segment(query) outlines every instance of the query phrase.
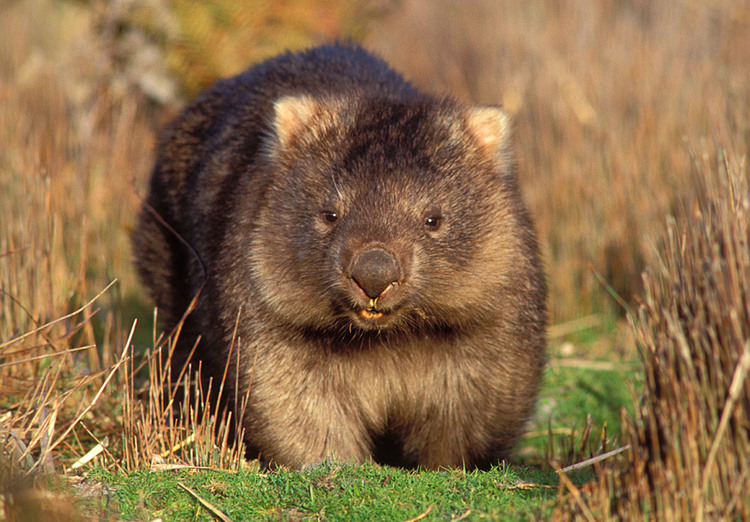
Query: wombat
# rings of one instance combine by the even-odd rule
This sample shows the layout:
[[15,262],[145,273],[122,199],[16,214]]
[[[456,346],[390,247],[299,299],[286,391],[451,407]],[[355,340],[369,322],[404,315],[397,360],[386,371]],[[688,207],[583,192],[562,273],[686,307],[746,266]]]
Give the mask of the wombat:
[[[508,116],[498,107],[470,107],[453,98],[424,95],[382,61],[354,44],[342,43],[279,56],[208,89],[167,128],[160,139],[149,191],[133,239],[139,273],[159,308],[165,329],[172,330],[185,316],[175,359],[182,362],[198,340],[193,362],[202,361],[204,374],[220,382],[228,363],[224,394],[227,398],[250,391],[242,424],[247,444],[271,463],[298,468],[328,459],[429,468],[447,466],[488,467],[509,456],[533,408],[545,365],[546,287],[533,226],[517,187]],[[184,314],[197,294],[194,310]]]

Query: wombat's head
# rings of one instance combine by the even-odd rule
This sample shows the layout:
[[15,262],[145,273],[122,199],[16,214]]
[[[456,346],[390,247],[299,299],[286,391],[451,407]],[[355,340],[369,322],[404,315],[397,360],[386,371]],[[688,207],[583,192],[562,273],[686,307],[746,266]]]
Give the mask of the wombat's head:
[[360,99],[337,100],[302,97],[285,97],[276,102],[266,152],[273,179],[268,188],[253,242],[247,253],[253,277],[266,308],[286,323],[307,329],[357,333],[366,330],[453,328],[497,318],[509,288],[527,284],[520,279],[530,242],[534,241],[517,192],[508,142],[509,126],[507,115],[496,107],[466,108],[451,100],[416,99],[408,102]]

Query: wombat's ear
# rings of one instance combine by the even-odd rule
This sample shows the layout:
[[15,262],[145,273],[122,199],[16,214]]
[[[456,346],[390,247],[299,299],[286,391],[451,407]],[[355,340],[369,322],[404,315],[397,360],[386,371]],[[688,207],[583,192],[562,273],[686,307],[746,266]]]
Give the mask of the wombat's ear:
[[508,142],[510,130],[510,118],[503,110],[497,107],[485,106],[480,107],[474,107],[469,110],[467,117],[467,124],[469,132],[472,134],[482,148],[486,149],[494,158],[501,160],[505,158],[509,144]]
[[286,147],[308,127],[320,109],[318,103],[312,98],[308,96],[286,96],[277,100],[274,104],[274,116],[273,125],[279,144],[282,148]]

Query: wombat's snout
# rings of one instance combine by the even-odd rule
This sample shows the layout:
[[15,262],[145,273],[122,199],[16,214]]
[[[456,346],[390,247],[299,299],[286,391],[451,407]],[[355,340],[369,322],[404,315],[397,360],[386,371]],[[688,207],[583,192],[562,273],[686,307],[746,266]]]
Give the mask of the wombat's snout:
[[350,266],[350,277],[363,292],[371,299],[375,299],[379,297],[394,284],[399,282],[401,278],[400,267],[396,257],[388,251],[378,247],[373,247],[358,253],[353,259]]

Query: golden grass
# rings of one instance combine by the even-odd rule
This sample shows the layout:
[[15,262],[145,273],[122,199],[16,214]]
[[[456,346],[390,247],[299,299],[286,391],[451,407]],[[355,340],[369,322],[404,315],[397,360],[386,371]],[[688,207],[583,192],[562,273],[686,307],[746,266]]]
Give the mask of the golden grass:
[[645,298],[637,314],[631,317],[646,371],[645,391],[624,434],[630,445],[630,452],[599,472],[598,482],[589,485],[587,498],[563,499],[558,507],[560,515],[600,520],[613,517],[625,520],[645,518],[664,520],[745,520],[750,519],[750,355],[750,185],[745,159],[730,149],[695,159],[696,185],[702,189],[690,204],[686,204],[679,218],[668,223],[657,263],[644,274]]
[[[71,34],[86,28],[86,12],[68,5],[59,11],[50,4],[38,2],[34,6],[18,3],[4,4],[0,10],[0,96],[3,108],[0,112],[0,278],[0,404],[5,417],[0,425],[4,437],[11,433],[25,444],[23,452],[33,466],[49,468],[51,454],[81,455],[88,450],[89,430],[102,438],[113,431],[122,419],[93,399],[126,345],[129,325],[124,322],[121,304],[124,298],[122,282],[134,281],[124,226],[134,218],[136,200],[132,186],[135,172],[142,178],[148,170],[148,157],[141,152],[152,147],[153,135],[143,119],[139,98],[120,94],[106,88],[93,45],[71,40]],[[91,303],[92,298],[106,288],[106,292]],[[79,52],[85,52],[89,61],[82,61]],[[115,377],[113,389],[122,383]]]

